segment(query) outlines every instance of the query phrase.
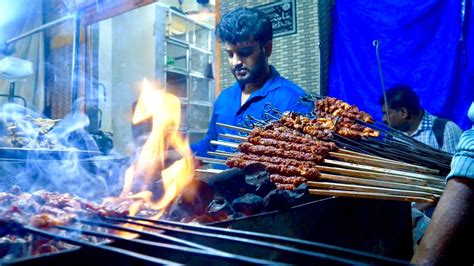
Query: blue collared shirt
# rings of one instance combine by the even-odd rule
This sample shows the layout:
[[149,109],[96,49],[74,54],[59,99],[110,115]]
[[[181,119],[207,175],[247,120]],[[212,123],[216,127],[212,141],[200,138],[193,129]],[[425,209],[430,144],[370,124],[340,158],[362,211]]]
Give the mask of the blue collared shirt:
[[191,149],[197,156],[212,157],[207,154],[208,151],[220,151],[235,152],[235,149],[223,146],[217,146],[209,144],[211,140],[219,140],[229,142],[233,142],[231,139],[223,138],[219,134],[228,134],[239,135],[239,131],[221,127],[216,125],[217,122],[236,126],[243,126],[248,115],[260,119],[265,112],[265,104],[269,103],[275,108],[281,111],[295,111],[304,114],[311,112],[314,107],[312,103],[304,102],[300,100],[301,96],[305,95],[305,91],[295,84],[284,78],[271,65],[271,76],[266,82],[263,87],[253,92],[241,107],[242,88],[237,82],[232,86],[222,91],[215,102],[213,111],[207,134],[202,140],[191,145]]
[[421,121],[419,125],[417,130],[411,135],[411,137],[436,149],[439,149],[448,152],[452,154],[455,152],[456,146],[459,141],[460,137],[462,133],[462,129],[453,122],[452,121],[448,121],[445,126],[443,141],[443,146],[439,148],[439,145],[436,139],[433,129],[433,123],[436,118],[436,116],[430,114],[425,110]]

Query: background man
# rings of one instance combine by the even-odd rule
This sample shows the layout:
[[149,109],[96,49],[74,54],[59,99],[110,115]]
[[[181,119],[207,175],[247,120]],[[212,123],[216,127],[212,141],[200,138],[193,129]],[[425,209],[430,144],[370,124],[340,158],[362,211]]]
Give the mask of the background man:
[[382,106],[383,118],[383,122],[388,124],[389,120],[392,128],[402,131],[413,138],[434,148],[442,150],[453,154],[456,146],[462,133],[462,129],[453,122],[448,120],[439,118],[429,113],[420,106],[418,95],[414,92],[412,88],[406,85],[397,85],[386,91],[388,107],[385,104],[383,96],[379,99]]
[[[387,107],[383,97],[379,98],[382,106],[383,118],[383,122],[387,124],[390,122],[391,127],[404,132],[411,137],[436,149],[439,149],[453,154],[456,146],[459,141],[462,131],[454,122],[438,118],[420,107],[418,95],[414,92],[412,88],[406,85],[395,85],[386,91],[387,103]],[[434,210],[435,205],[429,204],[413,204],[412,213],[414,249],[416,248],[430,222],[430,218]]]
[[283,112],[288,110],[303,113],[309,113],[312,109],[311,104],[301,102],[300,99],[305,93],[300,87],[281,76],[274,67],[268,64],[268,60],[272,53],[272,26],[271,22],[265,13],[258,9],[239,8],[224,15],[216,28],[216,36],[223,45],[229,61],[231,69],[236,81],[232,86],[222,91],[216,101],[207,134],[201,141],[191,145],[193,152],[199,156],[208,156],[207,152],[217,150],[232,151],[229,147],[211,145],[209,141],[220,139],[219,135],[224,133],[237,134],[235,130],[228,129],[216,126],[217,122],[238,126],[242,126],[247,116],[251,116],[260,119],[265,112],[265,104],[269,103],[275,108]]

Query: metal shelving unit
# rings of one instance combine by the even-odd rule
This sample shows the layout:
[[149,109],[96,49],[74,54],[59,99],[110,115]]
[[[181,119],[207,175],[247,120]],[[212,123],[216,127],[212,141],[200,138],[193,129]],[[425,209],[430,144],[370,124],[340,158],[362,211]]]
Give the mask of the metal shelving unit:
[[213,54],[212,49],[213,33],[213,29],[205,25],[195,21],[167,7],[166,14],[164,61],[164,72],[166,83],[166,89],[180,98],[182,106],[182,120],[181,131],[187,135],[191,143],[202,138],[206,132],[212,111],[212,106],[215,96],[215,84],[212,78],[212,64]]

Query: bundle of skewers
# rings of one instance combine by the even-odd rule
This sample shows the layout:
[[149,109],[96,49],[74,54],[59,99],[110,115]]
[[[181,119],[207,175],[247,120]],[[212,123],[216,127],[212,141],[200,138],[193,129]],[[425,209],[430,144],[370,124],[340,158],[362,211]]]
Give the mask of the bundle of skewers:
[[370,136],[378,138],[359,138],[356,143],[353,138],[347,137],[343,134],[334,134],[340,146],[360,152],[398,161],[424,166],[430,168],[439,170],[440,174],[444,176],[450,171],[450,165],[452,154],[434,148],[418,141],[401,132],[389,127],[381,122],[374,121],[370,115],[359,110],[356,106],[350,105],[340,100],[330,97],[322,98],[314,94],[309,100],[315,100],[315,112],[318,116],[331,118],[336,120],[340,119],[339,125],[349,124],[359,129],[364,128],[373,130],[379,134]]
[[[261,125],[251,128],[238,127],[218,123],[219,126],[235,130],[240,134],[222,134],[219,141],[212,141],[211,144],[232,148],[236,152],[221,151],[209,152],[209,155],[224,159],[199,158],[206,162],[242,168],[255,164],[261,164],[269,174],[269,179],[280,189],[292,190],[304,183],[309,187],[309,192],[314,195],[355,197],[433,203],[437,201],[444,189],[445,181],[440,175],[441,171],[425,160],[409,162],[390,157],[398,149],[408,152],[404,147],[411,144],[402,137],[395,136],[388,130],[380,131],[370,125],[374,125],[374,121],[370,115],[361,111],[357,108],[334,98],[327,97],[317,101],[313,116],[304,116],[293,113],[277,113],[274,109],[272,115],[276,119],[269,122],[256,121]],[[391,148],[389,156],[383,156],[382,150],[387,146]],[[400,146],[392,147],[393,142]],[[214,174],[220,170],[213,169]],[[441,165],[442,172],[445,166]]]

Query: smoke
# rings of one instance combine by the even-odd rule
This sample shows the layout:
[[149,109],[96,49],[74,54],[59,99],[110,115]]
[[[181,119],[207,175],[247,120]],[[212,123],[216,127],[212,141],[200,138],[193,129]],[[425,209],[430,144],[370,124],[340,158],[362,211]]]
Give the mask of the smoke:
[[[0,131],[1,135],[0,142],[0,173],[2,177],[0,184],[0,191],[8,190],[12,185],[19,185],[23,191],[34,191],[42,189],[64,193],[72,193],[84,198],[95,200],[101,199],[117,189],[109,190],[108,183],[113,183],[120,175],[125,158],[111,160],[103,157],[92,157],[100,154],[94,140],[85,129],[89,123],[89,119],[82,111],[83,100],[80,100],[74,104],[73,110],[60,121],[47,120],[38,113],[15,104],[5,104],[0,111]],[[95,158],[103,158],[99,161]]]

